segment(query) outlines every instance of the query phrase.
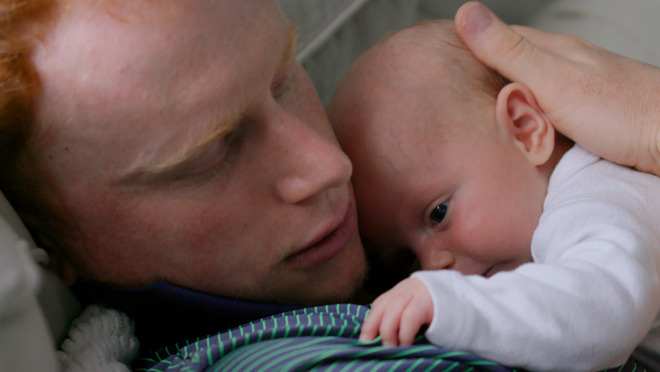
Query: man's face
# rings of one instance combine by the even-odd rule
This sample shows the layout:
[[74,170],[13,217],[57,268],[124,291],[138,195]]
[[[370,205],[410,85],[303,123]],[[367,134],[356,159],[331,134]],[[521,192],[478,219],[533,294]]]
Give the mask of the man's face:
[[430,71],[442,65],[435,59],[427,58],[413,59],[414,53],[406,53],[406,62],[386,72],[368,68],[380,61],[392,61],[394,57],[388,55],[362,60],[363,68],[351,76],[356,80],[349,81],[336,91],[329,112],[341,144],[355,165],[353,179],[359,214],[360,228],[366,248],[376,261],[387,270],[402,264],[398,259],[408,250],[415,253],[423,270],[452,269],[467,275],[472,274],[490,276],[500,271],[511,270],[523,263],[531,261],[531,238],[540,217],[547,184],[544,179],[514,143],[508,132],[496,129],[494,98],[490,103],[474,102],[459,98],[438,79],[431,79],[418,71]]
[[161,280],[200,291],[249,299],[296,303],[313,303],[344,299],[359,286],[367,268],[358,235],[352,189],[350,185],[351,164],[339,148],[313,87],[299,64],[293,58],[296,35],[273,0],[210,0],[206,1],[149,1],[127,6],[121,2],[99,7],[96,2],[72,1],[33,57],[43,86],[37,108],[44,141],[40,155],[74,224],[63,255],[55,258],[58,271],[68,280],[78,277],[124,286],[137,286]]

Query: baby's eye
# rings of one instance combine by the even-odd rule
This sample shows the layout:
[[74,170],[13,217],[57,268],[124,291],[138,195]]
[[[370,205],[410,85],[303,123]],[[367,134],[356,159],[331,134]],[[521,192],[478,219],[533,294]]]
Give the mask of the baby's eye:
[[433,224],[438,224],[442,223],[442,222],[446,216],[448,209],[448,202],[443,202],[432,209],[430,213],[430,219]]

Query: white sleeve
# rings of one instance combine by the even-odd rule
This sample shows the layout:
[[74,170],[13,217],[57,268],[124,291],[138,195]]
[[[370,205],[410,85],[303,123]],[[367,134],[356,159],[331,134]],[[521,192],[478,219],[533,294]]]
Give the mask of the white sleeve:
[[434,318],[425,335],[434,344],[472,352],[507,365],[539,370],[597,370],[621,365],[648,332],[660,308],[660,284],[658,278],[658,232],[648,226],[648,215],[639,211],[655,207],[642,205],[645,198],[613,200],[599,190],[587,197],[570,197],[544,213],[541,223],[534,236],[533,249],[535,263],[526,264],[513,271],[499,273],[488,279],[478,276],[465,276],[452,271],[419,272],[412,275],[423,280],[432,294],[434,305]]

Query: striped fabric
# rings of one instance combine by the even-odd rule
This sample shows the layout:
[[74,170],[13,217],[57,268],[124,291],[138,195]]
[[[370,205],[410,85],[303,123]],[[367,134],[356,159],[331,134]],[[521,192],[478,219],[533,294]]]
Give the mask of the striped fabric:
[[[341,304],[300,309],[258,320],[227,331],[164,348],[150,357],[141,360],[134,370],[152,372],[173,371],[368,371],[516,371],[467,353],[454,351],[429,345],[422,336],[411,347],[383,347],[378,340],[370,343],[361,343],[356,340],[369,307],[349,304]],[[615,371],[644,371],[632,362]]]

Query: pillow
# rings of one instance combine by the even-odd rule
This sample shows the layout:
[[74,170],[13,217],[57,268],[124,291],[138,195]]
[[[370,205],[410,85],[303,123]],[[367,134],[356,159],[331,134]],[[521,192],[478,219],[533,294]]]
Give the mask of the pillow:
[[46,253],[36,247],[27,230],[4,196],[0,192],[0,358],[2,370],[29,371],[56,371],[55,352],[55,342],[59,343],[66,335],[70,321],[78,314],[80,306],[62,282],[52,273],[38,266],[33,257],[40,256],[42,261],[46,258]]
[[610,0],[606,1],[598,0],[556,0],[547,4],[543,12],[536,12],[528,20],[528,25],[550,32],[576,34],[599,46],[625,56],[645,62],[660,67],[660,48],[657,41],[657,36],[660,32],[660,24],[656,19],[660,11],[660,3],[656,0],[631,0],[625,1]]
[[26,230],[4,196],[0,195],[0,359],[2,363],[3,370],[17,370],[21,371],[34,370],[55,371],[54,345],[36,298],[39,281],[39,272],[37,266],[32,260],[29,253],[29,249],[33,244]]
[[285,14],[297,23],[299,39],[297,58],[307,72],[323,104],[327,103],[338,81],[354,60],[365,50],[393,30],[399,29],[411,24],[420,19],[418,0],[277,0]]

